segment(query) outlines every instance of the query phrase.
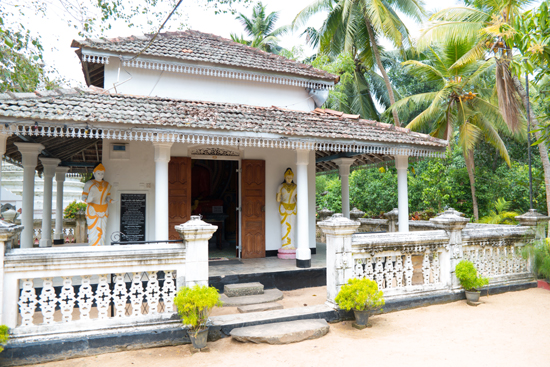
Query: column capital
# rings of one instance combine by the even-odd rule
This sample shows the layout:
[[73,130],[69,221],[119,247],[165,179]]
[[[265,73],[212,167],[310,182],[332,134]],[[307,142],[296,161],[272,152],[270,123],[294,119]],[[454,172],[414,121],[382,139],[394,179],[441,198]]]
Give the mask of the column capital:
[[355,162],[355,158],[339,158],[332,161],[339,166],[339,173],[341,176],[344,175],[349,175],[350,171],[350,166]]
[[309,154],[310,150],[306,149],[296,149],[297,155],[296,165],[308,165],[309,163]]
[[43,172],[44,176],[49,177],[53,177],[56,172],[56,169],[61,161],[60,159],[54,158],[38,157],[41,162],[44,169]]
[[68,171],[69,171],[70,167],[61,166],[57,166],[55,170],[56,183],[57,182],[62,182],[65,180],[65,176]]
[[21,153],[22,157],[22,163],[23,167],[28,166],[31,168],[35,168],[37,163],[36,159],[39,153],[46,148],[42,144],[36,143],[18,142],[13,143],[18,149]]
[[394,156],[395,160],[395,165],[397,170],[406,169],[408,168],[408,156],[406,155],[396,155]]
[[157,162],[169,162],[170,160],[170,150],[173,143],[169,142],[153,142],[154,149],[155,153],[154,156],[154,161]]

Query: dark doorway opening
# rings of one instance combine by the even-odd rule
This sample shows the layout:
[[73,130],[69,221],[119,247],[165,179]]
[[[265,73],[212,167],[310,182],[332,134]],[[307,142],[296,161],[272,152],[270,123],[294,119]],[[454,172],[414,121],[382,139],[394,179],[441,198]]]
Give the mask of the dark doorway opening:
[[204,221],[217,225],[218,229],[209,242],[209,259],[228,259],[237,257],[238,225],[238,214],[237,210],[239,190],[238,185],[238,161],[210,160],[194,160],[192,162],[191,209],[193,215],[202,215]]

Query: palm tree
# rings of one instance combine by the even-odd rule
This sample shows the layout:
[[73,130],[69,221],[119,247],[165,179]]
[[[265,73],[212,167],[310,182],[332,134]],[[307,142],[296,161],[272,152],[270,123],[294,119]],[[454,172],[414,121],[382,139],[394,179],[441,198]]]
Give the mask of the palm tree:
[[277,45],[279,36],[283,35],[290,30],[290,26],[283,26],[275,29],[275,24],[279,18],[279,12],[266,13],[266,5],[264,5],[259,1],[254,7],[250,18],[240,12],[236,19],[242,23],[248,36],[253,38],[250,40],[246,40],[242,35],[230,34],[233,41],[261,49],[267,52],[275,53],[279,53],[282,48]]
[[[321,53],[331,54],[356,51],[359,59],[363,65],[370,70],[375,63],[384,81],[390,104],[395,103],[395,94],[385,68],[379,42],[379,37],[386,37],[398,48],[409,45],[410,41],[407,28],[396,13],[398,11],[416,20],[421,21],[425,13],[421,1],[411,0],[395,0],[391,1],[371,0],[318,0],[302,10],[297,16],[293,24],[295,27],[304,23],[313,15],[320,12],[328,12],[328,16],[319,32],[320,48]],[[400,126],[398,112],[392,112],[395,125]]]
[[[431,24],[424,30],[419,40],[418,46],[420,50],[427,48],[434,42],[441,42],[467,40],[473,40],[472,48],[457,61],[457,66],[481,57],[492,57],[496,63],[495,70],[499,107],[508,126],[513,131],[520,129],[520,123],[521,115],[518,108],[518,100],[522,103],[524,108],[528,110],[529,102],[526,92],[518,78],[511,73],[511,65],[513,57],[514,35],[513,25],[518,21],[522,14],[523,7],[530,4],[532,0],[475,0],[475,7],[457,7],[445,9],[434,14],[430,19]],[[550,162],[546,145],[543,141],[538,147],[544,171],[548,212],[550,213]],[[529,108],[531,121],[535,127],[540,127],[540,123],[533,112],[533,108]],[[539,141],[541,137],[540,131],[535,131],[535,135]]]
[[429,129],[433,136],[447,140],[451,144],[453,133],[457,130],[457,141],[463,152],[470,182],[475,220],[479,219],[478,205],[475,190],[475,169],[473,152],[476,145],[482,138],[495,147],[505,161],[510,165],[510,159],[504,143],[499,135],[499,130],[508,130],[498,107],[492,101],[494,93],[491,88],[483,88],[484,79],[492,69],[496,67],[494,60],[483,61],[471,60],[467,63],[457,64],[457,60],[461,59],[471,48],[471,43],[465,42],[450,42],[437,48],[429,48],[425,53],[427,59],[423,61],[411,60],[403,63],[411,74],[425,80],[433,81],[438,86],[439,90],[435,92],[423,93],[403,98],[394,104],[390,109],[397,111],[414,107],[424,110],[406,126],[413,130]]

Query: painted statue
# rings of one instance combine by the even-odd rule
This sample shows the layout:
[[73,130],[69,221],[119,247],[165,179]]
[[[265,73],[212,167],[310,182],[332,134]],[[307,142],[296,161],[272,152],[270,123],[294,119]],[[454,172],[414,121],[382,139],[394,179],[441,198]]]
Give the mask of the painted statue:
[[105,245],[105,234],[108,215],[108,205],[114,201],[111,198],[111,185],[107,182],[103,180],[105,172],[105,167],[100,163],[93,171],[94,178],[85,184],[82,195],[82,200],[87,203],[87,208],[86,215],[88,231],[88,241],[91,246],[101,246]]
[[296,249],[296,241],[295,237],[296,229],[297,205],[296,203],[297,197],[297,185],[293,182],[294,175],[292,169],[288,167],[284,174],[284,181],[279,187],[277,191],[276,199],[279,204],[279,212],[281,223],[281,245],[284,250]]

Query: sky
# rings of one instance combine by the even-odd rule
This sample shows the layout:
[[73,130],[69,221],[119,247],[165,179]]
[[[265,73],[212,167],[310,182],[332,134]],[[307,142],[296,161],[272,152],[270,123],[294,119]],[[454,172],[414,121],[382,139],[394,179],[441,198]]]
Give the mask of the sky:
[[[78,59],[70,45],[73,39],[80,39],[77,30],[71,27],[54,12],[48,13],[46,17],[27,13],[21,21],[33,34],[41,36],[44,49],[44,59],[47,68],[55,67],[71,86],[85,86],[82,70]],[[192,29],[229,38],[231,33],[244,34],[242,24],[231,14],[219,14],[215,15],[213,9],[207,9],[195,0],[186,0],[184,10],[187,15],[187,25]],[[277,26],[281,26],[292,22],[297,13],[312,2],[312,0],[264,0],[269,12],[280,11],[280,16]],[[121,37],[143,34],[143,30],[137,27],[128,28],[122,21],[103,35],[108,38]],[[302,45],[306,56],[312,54],[313,50],[305,46],[305,39],[298,36],[303,32],[299,31],[294,34],[284,36],[280,38],[280,46],[290,49],[294,46]],[[425,0],[425,7],[428,12],[458,5],[458,0]],[[418,37],[422,26],[411,20],[404,19],[413,38]],[[320,27],[324,18],[322,14],[312,18],[308,26]],[[252,13],[252,4],[248,8],[238,5],[237,10],[248,16]]]

